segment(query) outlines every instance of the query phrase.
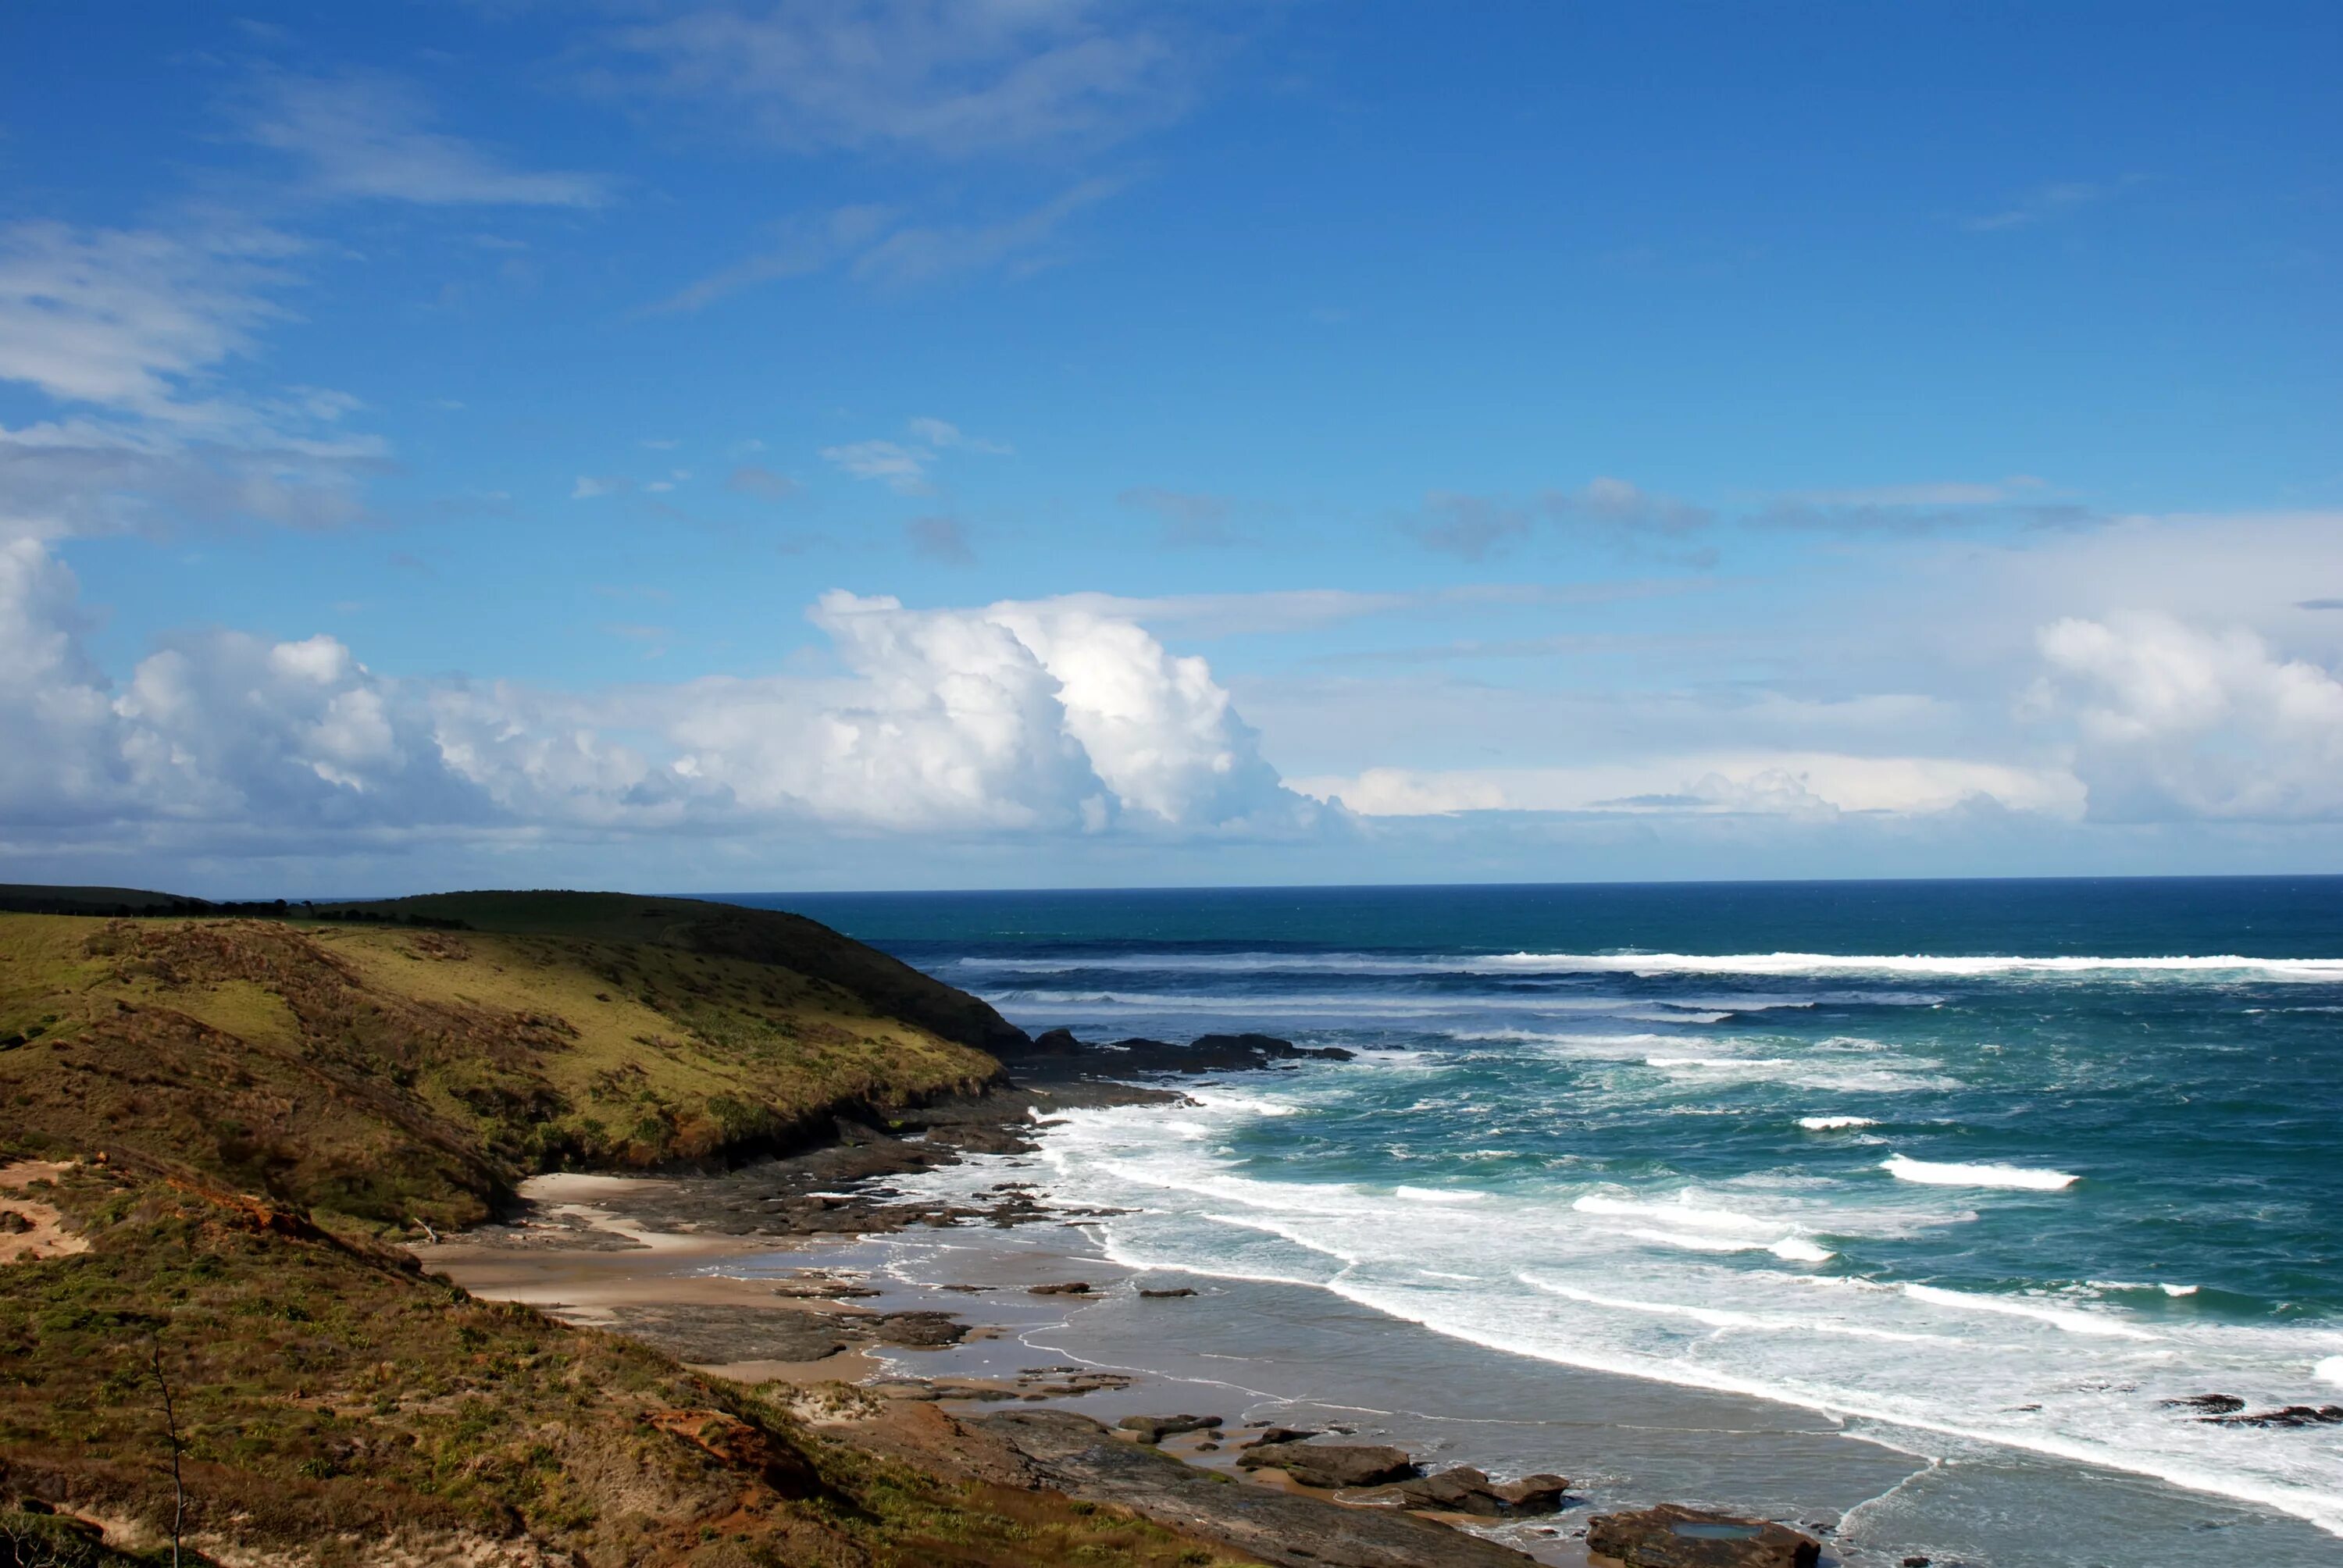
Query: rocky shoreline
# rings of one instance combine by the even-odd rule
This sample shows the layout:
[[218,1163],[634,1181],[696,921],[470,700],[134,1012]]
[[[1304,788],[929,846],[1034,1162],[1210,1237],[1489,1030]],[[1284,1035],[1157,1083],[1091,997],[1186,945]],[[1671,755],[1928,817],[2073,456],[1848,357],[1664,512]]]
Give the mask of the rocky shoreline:
[[[1055,1113],[1070,1109],[1182,1102],[1178,1080],[1349,1057],[1259,1035],[1210,1035],[1187,1046],[1138,1040],[1095,1047],[1053,1030],[1006,1060],[1011,1080],[986,1091],[864,1120],[839,1118],[833,1141],[729,1171],[676,1171],[648,1179],[555,1176],[528,1185],[521,1208],[496,1223],[416,1249],[429,1267],[480,1295],[530,1301],[572,1322],[636,1337],[695,1366],[749,1382],[793,1384],[800,1413],[835,1439],[963,1478],[1049,1488],[1082,1501],[1125,1507],[1265,1562],[1302,1568],[1496,1568],[1497,1563],[1618,1562],[1631,1568],[1813,1568],[1820,1543],[1775,1523],[1667,1509],[1586,1517],[1559,1475],[1537,1473],[1501,1483],[1465,1464],[1427,1474],[1407,1452],[1385,1445],[1320,1441],[1341,1433],[1267,1427],[1226,1432],[1219,1415],[1131,1415],[1113,1424],[1054,1403],[1132,1386],[1131,1376],[1072,1366],[1039,1366],[996,1377],[905,1377],[875,1359],[893,1350],[935,1350],[995,1335],[980,1300],[1001,1286],[941,1285],[970,1302],[967,1313],[865,1306],[881,1292],[853,1271],[815,1267],[750,1280],[724,1273],[725,1260],[828,1240],[957,1227],[1063,1224],[1105,1213],[1042,1204],[1031,1183],[998,1182],[971,1202],[910,1195],[893,1181],[980,1154],[1029,1154]],[[1093,1288],[1083,1280],[1031,1280],[1021,1294],[1086,1297]],[[1529,1552],[1473,1533],[1503,1524]],[[1166,1299],[1196,1292],[1178,1288],[1141,1292]]]

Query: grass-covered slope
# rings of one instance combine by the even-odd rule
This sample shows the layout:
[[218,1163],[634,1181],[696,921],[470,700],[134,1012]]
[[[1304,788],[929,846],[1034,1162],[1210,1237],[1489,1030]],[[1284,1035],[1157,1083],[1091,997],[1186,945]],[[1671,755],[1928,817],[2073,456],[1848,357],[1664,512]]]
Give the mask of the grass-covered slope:
[[[544,922],[560,934],[422,929],[361,922],[0,915],[0,1130],[27,1152],[87,1156],[102,1150],[155,1169],[194,1169],[235,1188],[385,1225],[468,1223],[483,1217],[511,1182],[534,1171],[564,1167],[628,1168],[739,1156],[818,1138],[839,1110],[888,1108],[980,1086],[999,1072],[993,1060],[808,969],[890,978],[880,954],[856,961],[836,932],[802,943],[808,970],[757,956],[694,950],[636,915],[649,940],[610,940],[611,919]],[[719,906],[696,906],[689,924],[729,930]],[[917,976],[922,986],[995,1018],[983,1004]]]
[[1028,1043],[1026,1036],[983,1002],[801,915],[697,900],[564,891],[477,891],[427,895],[359,904],[320,907],[320,913],[448,920],[486,931],[557,936],[609,944],[654,944],[699,954],[782,966],[840,988],[882,1014],[918,1024],[940,1037],[986,1051],[1012,1050]]
[[[1213,1561],[1215,1553],[1166,1529],[1051,1493],[944,1480],[825,1442],[760,1394],[702,1377],[628,1340],[564,1326],[524,1306],[484,1303],[417,1272],[404,1255],[339,1239],[235,1197],[85,1165],[4,1193],[59,1208],[91,1247],[79,1255],[0,1265],[0,1563],[165,1563],[175,1503],[166,1387],[182,1444],[188,1563],[606,1568],[690,1563],[698,1567],[1115,1563],[1151,1568]],[[64,1527],[72,1515],[106,1526],[104,1550]],[[18,1513],[26,1498],[54,1513]]]

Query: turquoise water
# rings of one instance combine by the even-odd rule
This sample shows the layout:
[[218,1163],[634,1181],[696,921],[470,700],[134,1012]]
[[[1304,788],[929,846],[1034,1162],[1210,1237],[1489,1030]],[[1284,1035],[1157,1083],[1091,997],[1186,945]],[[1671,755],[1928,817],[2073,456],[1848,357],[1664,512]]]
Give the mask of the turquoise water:
[[1465,1341],[1575,1366],[1801,1403],[1913,1442],[1915,1433],[2107,1466],[2278,1510],[2343,1534],[2343,1427],[2222,1424],[2176,1401],[2224,1393],[2257,1411],[2343,1403],[2343,880],[2308,879],[799,897],[761,900],[809,912],[991,1000],[1015,1021],[1106,1040],[1250,1027],[1360,1051],[1357,1061],[1221,1080],[1180,1113],[1076,1115],[1044,1147],[1061,1190],[1136,1211],[1109,1225],[1111,1252],[1146,1266],[1312,1286]]

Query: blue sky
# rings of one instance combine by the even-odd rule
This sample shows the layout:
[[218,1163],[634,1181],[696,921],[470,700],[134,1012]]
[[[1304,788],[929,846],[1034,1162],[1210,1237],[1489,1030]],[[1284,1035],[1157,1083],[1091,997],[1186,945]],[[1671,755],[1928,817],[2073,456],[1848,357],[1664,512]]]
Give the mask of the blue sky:
[[509,881],[689,889],[2343,869],[2343,443],[2338,443],[2338,14],[2329,5],[1119,5],[1071,1],[15,6],[0,29],[0,875],[293,893]]

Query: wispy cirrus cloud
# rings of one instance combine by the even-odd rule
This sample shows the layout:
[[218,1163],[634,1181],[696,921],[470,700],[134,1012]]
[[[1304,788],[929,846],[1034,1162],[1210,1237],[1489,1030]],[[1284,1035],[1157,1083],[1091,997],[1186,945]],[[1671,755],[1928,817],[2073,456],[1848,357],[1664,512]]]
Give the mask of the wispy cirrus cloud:
[[1027,275],[1052,264],[1051,244],[1071,217],[1121,190],[1122,181],[1102,177],[1081,180],[1045,203],[1002,216],[957,223],[910,220],[899,207],[858,204],[819,215],[793,216],[771,226],[766,247],[690,283],[645,308],[648,315],[689,314],[756,286],[835,271],[874,288],[911,287],[977,273]]
[[1013,448],[999,442],[967,435],[952,423],[926,416],[907,421],[910,440],[870,439],[823,447],[821,457],[851,477],[882,482],[901,495],[923,495],[930,492],[930,468],[948,451],[1000,456],[1012,455]]
[[1775,498],[1757,509],[1751,520],[1761,527],[1845,535],[1919,536],[1998,524],[2040,528],[2079,527],[2098,519],[2097,511],[2034,475],[2019,475],[1991,481],[1938,481],[1795,492]]
[[588,87],[622,98],[678,103],[791,152],[907,152],[953,162],[1078,145],[1090,147],[1178,117],[1192,99],[1198,67],[1212,52],[1192,13],[1167,5],[1105,5],[1066,0],[799,0],[793,4],[705,5],[608,30],[594,42],[598,58],[586,75]]
[[2000,232],[2036,226],[2110,201],[2146,183],[2146,175],[2129,174],[2110,181],[2067,181],[2046,183],[2030,190],[2001,207],[1959,218],[1959,226],[1971,232]]
[[242,116],[242,132],[247,141],[287,155],[301,166],[307,188],[319,196],[439,206],[599,206],[612,199],[610,183],[601,176],[574,171],[536,171],[514,166],[482,146],[436,128],[429,102],[410,86],[385,75],[352,74],[329,77],[277,74],[262,78]]
[[1690,548],[1688,540],[1714,526],[1714,512],[1682,499],[1646,491],[1621,478],[1599,477],[1576,490],[1553,489],[1524,498],[1442,491],[1429,492],[1416,510],[1400,520],[1401,530],[1429,549],[1477,560],[1503,552],[1543,531],[1563,538],[1593,538],[1622,553],[1655,555],[1686,566],[1706,567],[1715,560],[1713,549]]
[[298,282],[289,266],[303,246],[276,228],[211,216],[167,227],[103,229],[39,220],[0,226],[0,381],[20,385],[48,405],[48,415],[19,427],[0,427],[0,533],[35,538],[156,529],[181,519],[330,527],[361,515],[357,482],[383,461],[384,443],[344,427],[358,401],[333,389],[289,385],[256,394],[236,387],[229,371],[256,354],[259,327],[287,315],[280,298]]

